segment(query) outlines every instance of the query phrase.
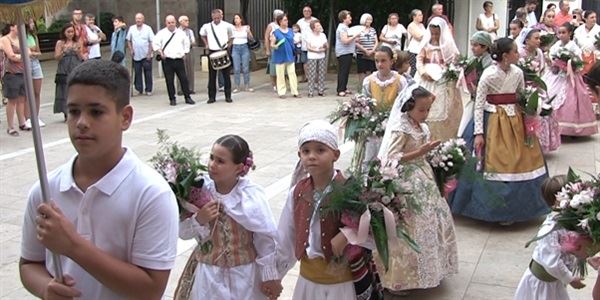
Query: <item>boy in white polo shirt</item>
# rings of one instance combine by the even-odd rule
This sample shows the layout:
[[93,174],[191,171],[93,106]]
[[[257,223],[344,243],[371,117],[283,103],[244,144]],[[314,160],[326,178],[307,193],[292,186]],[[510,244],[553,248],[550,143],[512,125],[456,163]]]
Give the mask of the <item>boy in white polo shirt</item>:
[[[178,211],[174,196],[168,184],[155,171],[138,159],[132,150],[122,146],[122,134],[132,124],[133,110],[129,103],[129,73],[122,65],[103,60],[89,60],[74,69],[68,81],[68,132],[77,153],[67,164],[48,174],[49,191],[52,204],[43,204],[39,183],[35,185],[30,192],[24,219],[20,267],[21,280],[26,289],[36,296],[46,299],[58,299],[80,297],[84,299],[161,299],[175,260],[178,231]],[[53,260],[51,251],[61,255],[61,264],[65,279],[62,283],[53,279]]]

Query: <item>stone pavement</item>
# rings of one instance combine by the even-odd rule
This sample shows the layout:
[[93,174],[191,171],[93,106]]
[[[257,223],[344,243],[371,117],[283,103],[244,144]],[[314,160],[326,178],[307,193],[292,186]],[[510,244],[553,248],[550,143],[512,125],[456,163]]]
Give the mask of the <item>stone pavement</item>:
[[[291,173],[297,160],[296,147],[296,132],[305,121],[326,117],[336,106],[334,73],[328,76],[326,97],[281,100],[274,95],[263,70],[252,73],[252,80],[257,92],[234,94],[232,104],[225,103],[221,93],[216,104],[206,105],[206,73],[196,72],[197,93],[193,98],[199,103],[195,106],[185,105],[181,96],[176,107],[169,107],[164,81],[156,78],[154,95],[131,98],[135,109],[134,125],[126,132],[124,141],[142,160],[148,160],[156,150],[156,128],[166,129],[173,139],[186,146],[194,146],[207,152],[213,141],[224,134],[235,133],[247,139],[254,153],[257,169],[249,174],[250,178],[265,187],[272,210],[277,220],[284,204]],[[524,243],[536,233],[538,220],[506,227],[502,227],[457,217],[455,221],[459,248],[460,273],[444,281],[440,287],[424,291],[419,291],[400,299],[511,299],[517,284],[529,261],[533,248],[524,248]],[[28,190],[37,179],[37,175],[31,133],[21,132],[21,137],[16,138],[6,135],[5,111],[2,109],[0,130],[0,299],[31,299],[19,281],[18,266],[22,219]],[[68,160],[75,152],[69,141],[62,115],[52,115],[55,61],[42,62],[46,78],[43,85],[41,118],[49,125],[42,130],[48,169],[52,170]],[[568,166],[587,172],[600,172],[600,135],[591,138],[565,139],[559,151],[546,156],[551,175],[566,172]],[[193,241],[180,241],[177,260],[164,299],[171,299],[179,276],[194,245]],[[596,275],[593,270],[586,282],[588,286],[580,291],[568,289],[572,299],[589,299]],[[291,299],[298,272],[298,265],[285,277],[283,299]],[[338,167],[347,168],[353,145],[345,143],[342,147],[343,155]],[[352,75],[350,87],[358,87],[356,76]],[[300,91],[306,95],[306,84],[300,84]]]

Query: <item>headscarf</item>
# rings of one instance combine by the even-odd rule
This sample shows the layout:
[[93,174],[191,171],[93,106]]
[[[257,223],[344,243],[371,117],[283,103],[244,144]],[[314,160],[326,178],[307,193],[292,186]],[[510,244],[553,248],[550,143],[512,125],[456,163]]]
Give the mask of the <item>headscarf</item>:
[[402,115],[406,113],[401,111],[404,104],[412,98],[413,91],[419,87],[419,84],[414,83],[405,88],[398,96],[395,101],[388,120],[385,131],[379,151],[377,157],[380,159],[384,159],[388,152],[390,146],[392,142],[392,132],[400,130]]
[[421,42],[420,48],[422,49],[424,47],[431,41],[431,26],[434,25],[440,27],[440,37],[439,44],[444,62],[449,62],[458,56],[459,51],[454,40],[452,32],[449,28],[447,22],[443,18],[439,17],[434,17],[429,23],[426,31]]
[[527,35],[534,29],[529,27],[528,28],[524,28],[520,33],[518,37],[515,40],[519,49],[524,48]]
[[486,46],[487,46],[488,49],[491,49],[493,43],[492,41],[492,37],[489,33],[482,31],[477,31],[477,32],[473,34],[470,40],[471,42]]
[[338,150],[338,146],[336,130],[333,125],[326,121],[322,120],[315,120],[307,123],[300,129],[298,139],[298,147],[300,147],[307,142],[314,141],[323,143],[329,147],[334,150]]
[[[331,124],[323,120],[314,120],[303,125],[299,132],[298,141],[298,149],[304,144],[308,142],[314,141],[322,143],[334,150],[338,150],[337,133],[335,127]],[[299,160],[292,175],[290,187],[294,186],[301,180],[309,175],[302,165],[301,161]]]

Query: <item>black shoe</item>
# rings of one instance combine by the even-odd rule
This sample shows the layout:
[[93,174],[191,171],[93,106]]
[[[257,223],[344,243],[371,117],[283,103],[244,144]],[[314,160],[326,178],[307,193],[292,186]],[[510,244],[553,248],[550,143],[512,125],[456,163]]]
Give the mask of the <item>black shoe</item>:
[[207,104],[211,104],[216,102],[216,100],[214,99],[209,99],[207,102]]
[[186,98],[185,101],[186,104],[194,105],[195,104],[195,100],[194,102],[191,98]]
[[225,100],[227,103],[231,103],[234,101],[230,98],[229,98]]
[[176,100],[170,100],[170,105],[172,106],[176,106]]

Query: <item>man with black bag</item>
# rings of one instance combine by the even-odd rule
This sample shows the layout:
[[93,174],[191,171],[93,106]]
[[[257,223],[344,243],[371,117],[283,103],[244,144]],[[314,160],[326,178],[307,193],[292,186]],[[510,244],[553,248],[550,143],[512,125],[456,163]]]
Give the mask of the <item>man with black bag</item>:
[[184,63],[183,58],[190,50],[190,44],[189,39],[184,32],[176,27],[176,18],[172,15],[168,15],[165,20],[166,27],[159,31],[156,35],[153,41],[153,50],[159,54],[155,58],[161,62],[166,82],[170,105],[175,107],[176,103],[174,80],[175,73],[180,81],[185,99],[185,103],[190,104],[196,104],[192,99],[191,100],[189,86]]
[[[233,40],[233,26],[229,23],[225,21],[222,21],[223,13],[220,9],[216,9],[211,12],[212,22],[204,24],[200,30],[200,35],[205,45],[209,50],[210,54],[224,50],[229,51]],[[216,102],[216,85],[217,71],[213,66],[212,60],[209,64],[209,70],[208,93],[209,98],[207,102],[209,104]],[[231,66],[228,66],[219,70],[223,75],[224,83],[225,101],[229,103],[233,102],[231,98],[231,81],[230,74]],[[231,58],[227,56],[228,61],[231,62]]]

